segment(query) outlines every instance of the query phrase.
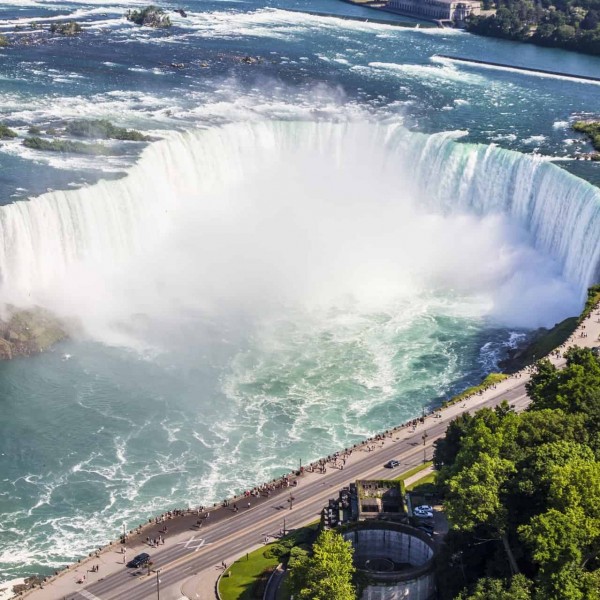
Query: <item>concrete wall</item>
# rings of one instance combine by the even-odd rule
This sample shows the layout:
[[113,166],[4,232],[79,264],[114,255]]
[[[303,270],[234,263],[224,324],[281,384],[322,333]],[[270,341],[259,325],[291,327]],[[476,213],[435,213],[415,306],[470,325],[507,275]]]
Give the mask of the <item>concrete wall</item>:
[[406,532],[382,529],[361,529],[343,534],[344,538],[351,541],[355,549],[355,561],[361,568],[369,558],[380,557],[388,558],[397,563],[407,563],[414,567],[420,567],[433,557],[433,549],[421,539]]
[[[433,560],[434,552],[432,544],[422,533],[401,525],[390,525],[377,524],[376,528],[370,529],[366,527],[343,532],[343,537],[352,542],[355,551],[354,556],[357,568],[364,570],[373,583],[364,589],[361,600],[430,600],[435,597],[435,580],[433,570]],[[363,568],[366,561],[375,558],[387,558],[398,564],[410,564],[412,567],[397,571],[374,572]]]
[[388,586],[374,585],[368,586],[363,592],[360,600],[430,600],[435,597],[435,583],[433,573],[414,580]]

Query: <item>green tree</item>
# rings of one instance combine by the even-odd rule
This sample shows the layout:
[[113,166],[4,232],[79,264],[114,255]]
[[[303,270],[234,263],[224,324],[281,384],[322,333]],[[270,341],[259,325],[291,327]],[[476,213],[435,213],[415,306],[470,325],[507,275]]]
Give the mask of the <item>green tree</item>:
[[291,584],[293,589],[298,591],[297,597],[306,600],[355,600],[356,594],[352,581],[352,577],[355,571],[353,563],[353,549],[350,541],[345,541],[341,535],[331,530],[326,530],[321,533],[313,546],[313,554],[308,558],[299,560],[292,572]]
[[507,581],[491,578],[484,578],[479,580],[472,593],[463,592],[458,595],[456,600],[529,600],[532,598],[531,594],[532,582],[522,575],[516,575]]
[[588,457],[578,456],[564,464],[555,466],[550,470],[551,476],[547,510],[533,517],[529,523],[518,528],[523,541],[531,548],[533,561],[539,568],[540,594],[549,600],[558,600],[565,597],[571,600],[582,600],[590,598],[590,586],[597,585],[597,578],[590,577],[589,566],[594,565],[600,552],[600,463]]
[[482,454],[475,463],[462,469],[459,473],[448,481],[449,491],[447,495],[445,505],[448,517],[453,526],[460,530],[472,531],[479,526],[485,526],[503,542],[512,573],[518,573],[518,567],[508,540],[507,511],[501,500],[501,493],[510,475],[516,471],[513,462],[486,454]]

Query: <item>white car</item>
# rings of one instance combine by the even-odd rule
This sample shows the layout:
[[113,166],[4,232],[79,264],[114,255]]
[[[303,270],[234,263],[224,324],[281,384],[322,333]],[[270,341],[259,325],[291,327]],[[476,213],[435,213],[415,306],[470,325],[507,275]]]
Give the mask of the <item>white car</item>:
[[415,510],[420,510],[424,511],[433,512],[433,507],[429,505],[422,505],[415,507]]
[[431,519],[433,518],[433,511],[423,510],[419,508],[415,508],[413,511],[414,516],[422,518],[426,518]]

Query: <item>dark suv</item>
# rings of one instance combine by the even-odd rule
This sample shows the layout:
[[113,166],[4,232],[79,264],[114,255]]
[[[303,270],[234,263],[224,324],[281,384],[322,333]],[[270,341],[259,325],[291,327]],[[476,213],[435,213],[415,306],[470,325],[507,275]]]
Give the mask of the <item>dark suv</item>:
[[141,553],[133,558],[132,560],[127,563],[127,567],[136,568],[144,565],[149,562],[150,556],[148,553]]
[[392,469],[398,467],[400,464],[400,462],[396,460],[389,460],[384,466],[384,467]]

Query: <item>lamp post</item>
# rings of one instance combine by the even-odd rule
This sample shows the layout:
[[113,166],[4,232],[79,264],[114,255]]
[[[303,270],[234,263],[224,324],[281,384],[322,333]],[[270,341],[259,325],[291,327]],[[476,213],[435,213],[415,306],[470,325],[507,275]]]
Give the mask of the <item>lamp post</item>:
[[156,575],[156,584],[157,596],[157,600],[160,600],[160,581],[159,577],[160,569],[156,569],[155,571]]
[[425,431],[422,435],[423,444],[424,450],[423,449],[424,454],[423,463],[427,462],[426,459],[426,440],[428,437],[427,431]]
[[284,516],[283,521],[283,536],[285,536],[286,532],[286,519]]

